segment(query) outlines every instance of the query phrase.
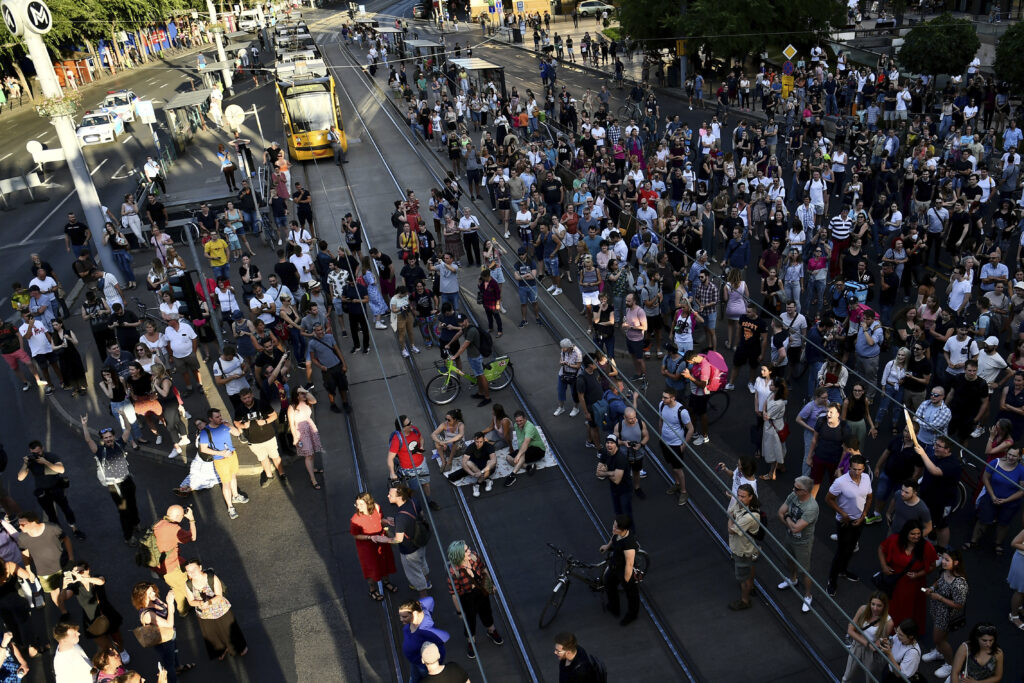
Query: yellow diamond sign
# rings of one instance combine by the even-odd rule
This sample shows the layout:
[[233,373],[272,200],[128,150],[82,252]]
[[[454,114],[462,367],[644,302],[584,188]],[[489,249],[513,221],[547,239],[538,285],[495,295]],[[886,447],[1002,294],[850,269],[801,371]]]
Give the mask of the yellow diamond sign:
[[785,57],[789,60],[792,60],[795,55],[796,57],[797,51],[793,45],[789,44],[782,52]]

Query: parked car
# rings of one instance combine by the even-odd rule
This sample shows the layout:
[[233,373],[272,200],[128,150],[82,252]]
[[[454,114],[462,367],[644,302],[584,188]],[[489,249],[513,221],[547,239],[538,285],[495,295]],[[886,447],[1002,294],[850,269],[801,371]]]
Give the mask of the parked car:
[[81,145],[97,144],[116,141],[117,137],[125,132],[125,125],[123,120],[116,112],[108,110],[100,110],[86,113],[75,131]]
[[615,15],[615,7],[599,0],[585,0],[579,4],[578,9],[580,16],[590,16],[599,15],[607,10],[609,16]]
[[124,122],[133,122],[135,119],[135,105],[139,98],[132,90],[120,90],[118,91],[108,91],[101,106],[102,109],[116,112]]
[[412,7],[412,17],[419,19],[423,19],[428,18],[429,12],[425,4],[417,4]]

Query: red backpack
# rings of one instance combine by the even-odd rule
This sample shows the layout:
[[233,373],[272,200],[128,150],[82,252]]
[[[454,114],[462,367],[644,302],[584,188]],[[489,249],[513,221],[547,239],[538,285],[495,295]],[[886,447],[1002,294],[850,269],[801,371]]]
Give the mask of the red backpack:
[[701,363],[701,370],[704,370],[706,366],[710,366],[712,370],[707,381],[706,389],[707,393],[712,393],[723,388],[726,382],[729,368],[725,359],[721,354],[716,351],[710,350],[703,354],[703,360]]

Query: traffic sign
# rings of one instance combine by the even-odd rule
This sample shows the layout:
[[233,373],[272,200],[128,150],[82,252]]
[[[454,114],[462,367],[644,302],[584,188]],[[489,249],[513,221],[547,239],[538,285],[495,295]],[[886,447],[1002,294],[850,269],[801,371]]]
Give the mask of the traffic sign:
[[783,66],[783,73],[788,76],[793,74],[794,70],[794,65],[792,61],[787,60]]
[[52,27],[52,15],[47,5],[41,0],[30,0],[25,7],[25,12],[29,28],[34,32],[41,35],[48,33]]
[[792,60],[798,53],[795,47],[790,43],[782,52],[782,53],[788,60]]
[[518,13],[523,13],[525,10],[525,2],[522,0],[517,0],[516,5]]
[[681,40],[677,39],[676,42],[676,56],[680,57],[685,56],[686,52],[685,47],[685,40]]
[[24,31],[24,25],[19,17],[19,13],[13,5],[13,3],[4,1],[2,7],[2,11],[4,23],[11,34],[16,37],[22,36]]

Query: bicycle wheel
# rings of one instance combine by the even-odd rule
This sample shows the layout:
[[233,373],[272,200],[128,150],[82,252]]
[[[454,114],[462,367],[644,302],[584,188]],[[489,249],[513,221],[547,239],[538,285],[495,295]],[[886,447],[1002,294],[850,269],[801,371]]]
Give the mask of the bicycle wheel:
[[457,377],[446,375],[438,375],[429,382],[426,388],[426,392],[428,400],[436,405],[445,405],[455,400],[461,392],[461,382]]
[[955,501],[951,507],[950,514],[951,515],[960,509],[965,504],[968,499],[968,495],[969,495],[966,484],[961,480],[957,482],[956,495]]
[[514,370],[511,364],[507,364],[500,375],[493,380],[488,381],[490,388],[496,390],[502,390],[511,384],[514,378]]
[[628,122],[632,117],[632,108],[624,105],[617,108],[617,115],[619,120]]
[[709,396],[707,410],[708,423],[713,424],[722,418],[728,410],[730,402],[730,394],[724,391],[716,391]]
[[542,611],[539,621],[539,628],[543,629],[550,625],[557,615],[564,601],[570,585],[569,581],[563,578],[559,578],[554,587]]

